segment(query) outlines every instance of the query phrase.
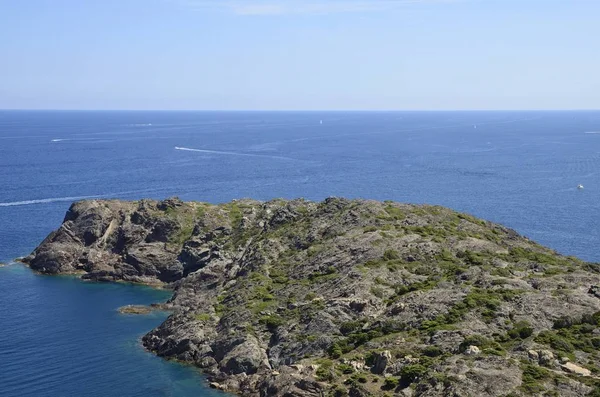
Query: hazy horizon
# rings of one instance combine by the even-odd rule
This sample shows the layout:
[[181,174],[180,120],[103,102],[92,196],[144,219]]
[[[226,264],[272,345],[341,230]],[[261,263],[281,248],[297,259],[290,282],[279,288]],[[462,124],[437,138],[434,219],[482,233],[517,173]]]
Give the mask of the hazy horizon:
[[112,109],[108,108],[104,109],[66,109],[38,108],[0,108],[0,112],[7,112],[11,111],[18,112],[98,112],[196,112],[218,113],[220,112],[227,113],[245,112],[252,113],[345,113],[374,113],[431,112],[433,113],[438,112],[503,112],[599,112],[600,108],[578,109]]

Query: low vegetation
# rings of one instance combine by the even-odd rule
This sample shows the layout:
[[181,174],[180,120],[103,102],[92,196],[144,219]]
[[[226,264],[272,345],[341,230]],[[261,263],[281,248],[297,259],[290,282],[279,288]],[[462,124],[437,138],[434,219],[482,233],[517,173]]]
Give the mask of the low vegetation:
[[[173,283],[176,292],[170,304],[175,312],[167,322],[144,338],[144,345],[158,354],[200,366],[233,390],[252,396],[248,390],[271,390],[276,396],[288,388],[301,397],[308,389],[332,396],[355,396],[409,394],[415,396],[475,395],[479,396],[580,395],[600,396],[600,298],[600,266],[560,255],[529,240],[504,227],[441,207],[331,198],[321,202],[275,200],[265,203],[245,199],[224,204],[184,203],[176,199],[130,203],[105,201],[101,212],[93,201],[74,205],[68,218],[69,227],[58,230],[56,242],[46,241],[28,261],[35,270],[50,272],[84,271],[90,279]],[[113,236],[104,236],[107,224],[119,219]],[[76,242],[65,230],[81,234]],[[89,260],[98,256],[102,246],[103,262]],[[59,263],[53,258],[69,258],[70,262]],[[58,241],[75,241],[72,247]],[[104,238],[102,245],[92,239]]]

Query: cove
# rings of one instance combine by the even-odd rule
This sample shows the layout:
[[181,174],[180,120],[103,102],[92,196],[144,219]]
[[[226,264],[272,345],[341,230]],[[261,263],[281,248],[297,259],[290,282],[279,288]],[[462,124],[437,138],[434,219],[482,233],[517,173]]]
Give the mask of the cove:
[[140,342],[141,336],[162,322],[168,315],[163,312],[154,312],[148,315],[123,315],[116,310],[126,304],[147,304],[164,301],[169,298],[171,292],[135,285],[83,282],[72,276],[39,276],[21,264],[11,264],[0,268],[0,327],[2,334],[0,345],[0,381],[3,397],[32,396],[214,396],[224,394],[209,389],[197,369],[164,360],[144,350]]

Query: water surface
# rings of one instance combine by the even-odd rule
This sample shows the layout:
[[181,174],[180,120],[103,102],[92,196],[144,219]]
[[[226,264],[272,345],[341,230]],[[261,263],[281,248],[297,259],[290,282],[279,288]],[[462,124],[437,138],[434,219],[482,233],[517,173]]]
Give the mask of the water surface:
[[[52,230],[59,226],[71,201],[86,197],[137,199],[144,197],[161,199],[175,194],[185,200],[200,200],[216,203],[242,197],[262,199],[303,197],[318,200],[331,196],[357,197],[444,205],[504,224],[560,252],[600,261],[596,248],[600,237],[600,205],[600,112],[275,112],[0,112],[0,262],[27,254]],[[122,285],[91,284],[64,277],[40,277],[17,265],[0,269],[0,314],[3,336],[0,346],[0,396],[111,395],[178,396],[211,395],[194,370],[163,361],[141,350],[139,337],[162,321],[163,315],[135,317],[119,315],[114,309],[122,305],[165,300],[164,292]]]

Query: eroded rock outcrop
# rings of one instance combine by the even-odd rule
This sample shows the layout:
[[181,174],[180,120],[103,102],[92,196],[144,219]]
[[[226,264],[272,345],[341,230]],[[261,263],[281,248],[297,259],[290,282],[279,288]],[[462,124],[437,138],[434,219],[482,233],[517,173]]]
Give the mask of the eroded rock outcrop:
[[544,395],[577,396],[600,392],[596,375],[600,364],[600,302],[598,265],[563,256],[522,237],[512,230],[440,207],[333,198],[320,202],[275,200],[268,202],[244,200],[218,205],[173,199],[162,201],[89,200],[72,204],[62,224],[24,261],[37,271],[50,274],[73,273],[92,280],[137,282],[174,288],[174,296],[161,307],[173,312],[165,322],[142,338],[145,347],[161,356],[186,362],[204,369],[214,387],[248,396],[361,396],[391,394],[419,396],[505,396]]

